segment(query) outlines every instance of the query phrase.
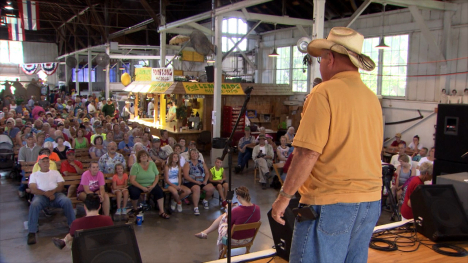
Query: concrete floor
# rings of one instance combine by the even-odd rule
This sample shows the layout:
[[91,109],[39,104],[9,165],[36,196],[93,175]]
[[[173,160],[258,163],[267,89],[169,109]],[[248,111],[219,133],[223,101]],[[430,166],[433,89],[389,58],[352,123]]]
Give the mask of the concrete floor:
[[[145,213],[145,221],[142,226],[135,226],[135,231],[141,255],[143,262],[202,262],[216,259],[218,255],[216,243],[217,232],[212,232],[206,240],[199,240],[193,235],[206,228],[222,213],[216,200],[211,200],[210,209],[206,210],[200,205],[200,216],[193,216],[192,205],[183,205],[183,213],[174,212],[169,220],[165,220],[158,217],[157,211],[149,211]],[[62,250],[57,249],[51,241],[51,237],[64,237],[68,231],[65,217],[60,209],[52,209],[53,217],[47,218],[42,212],[39,221],[39,231],[36,245],[26,245],[27,232],[24,228],[23,222],[28,220],[28,203],[17,197],[17,186],[20,184],[5,177],[6,173],[1,173],[0,186],[0,262],[71,262],[71,251],[66,248]],[[271,248],[274,244],[267,216],[273,202],[278,194],[278,190],[272,189],[262,190],[260,184],[253,182],[253,169],[251,164],[250,169],[239,175],[233,174],[233,188],[243,185],[250,189],[253,202],[261,207],[262,225],[251,251],[258,251]],[[383,212],[378,224],[389,223],[390,213]],[[233,249],[233,255],[244,254],[246,249]],[[119,221],[114,223],[123,225],[124,221]]]

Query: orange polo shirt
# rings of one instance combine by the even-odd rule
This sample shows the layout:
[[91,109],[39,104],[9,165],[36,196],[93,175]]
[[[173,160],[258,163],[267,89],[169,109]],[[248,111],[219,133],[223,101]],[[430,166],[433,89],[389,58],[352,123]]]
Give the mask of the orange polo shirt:
[[383,142],[383,124],[381,107],[377,97],[362,81],[358,71],[348,71],[336,74],[329,80],[321,83],[313,89],[305,102],[300,125],[293,142],[293,146],[305,148],[315,151],[321,154],[305,183],[298,189],[302,197],[301,203],[312,205],[323,205],[341,203],[350,203],[367,202],[380,200],[382,180],[380,155]]

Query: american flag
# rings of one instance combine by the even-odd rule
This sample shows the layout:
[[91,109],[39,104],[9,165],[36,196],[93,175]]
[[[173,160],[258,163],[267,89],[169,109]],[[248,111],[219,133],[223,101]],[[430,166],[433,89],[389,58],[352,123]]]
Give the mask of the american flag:
[[22,20],[24,27],[25,30],[39,30],[39,3],[36,1],[22,0],[18,0],[18,7],[19,15]]
[[23,41],[25,40],[24,29],[21,19],[16,17],[7,17],[7,21],[9,34],[9,39],[15,41]]

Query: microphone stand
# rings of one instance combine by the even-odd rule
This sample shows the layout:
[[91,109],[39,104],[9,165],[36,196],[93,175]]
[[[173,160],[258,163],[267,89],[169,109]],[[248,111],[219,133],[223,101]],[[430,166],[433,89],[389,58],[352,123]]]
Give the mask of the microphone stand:
[[240,120],[243,115],[245,115],[247,103],[249,102],[250,98],[250,94],[254,87],[248,87],[245,91],[246,97],[243,105],[237,119],[235,124],[227,141],[225,145],[221,159],[223,160],[228,153],[228,190],[226,198],[228,205],[227,211],[228,213],[228,225],[227,248],[227,262],[230,263],[231,261],[231,230],[232,224],[231,220],[232,202],[233,196],[234,194],[232,190],[232,153],[233,149],[230,145],[236,129]]

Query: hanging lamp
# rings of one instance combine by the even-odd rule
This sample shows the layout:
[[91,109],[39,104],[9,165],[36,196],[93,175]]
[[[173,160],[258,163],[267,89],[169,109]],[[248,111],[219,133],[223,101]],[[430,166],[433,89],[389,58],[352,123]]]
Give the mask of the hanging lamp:
[[[272,57],[276,57],[280,56],[277,52],[276,46],[275,43],[276,37],[276,33],[274,33],[274,45],[273,52],[267,56]],[[276,32],[276,24],[274,24],[274,29]]]
[[379,45],[374,48],[379,49],[388,49],[391,47],[387,45],[386,45],[384,40],[385,36],[384,31],[384,25],[385,11],[386,3],[382,3],[383,7],[382,24],[382,34],[380,40]]

